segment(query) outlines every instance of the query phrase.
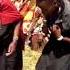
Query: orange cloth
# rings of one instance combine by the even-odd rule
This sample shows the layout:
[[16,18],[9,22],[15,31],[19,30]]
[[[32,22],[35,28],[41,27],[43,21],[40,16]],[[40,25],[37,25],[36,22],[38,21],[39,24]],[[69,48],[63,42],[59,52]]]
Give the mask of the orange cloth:
[[24,17],[26,13],[27,13],[30,8],[30,3],[28,1],[23,7],[21,11],[20,10],[20,14]]

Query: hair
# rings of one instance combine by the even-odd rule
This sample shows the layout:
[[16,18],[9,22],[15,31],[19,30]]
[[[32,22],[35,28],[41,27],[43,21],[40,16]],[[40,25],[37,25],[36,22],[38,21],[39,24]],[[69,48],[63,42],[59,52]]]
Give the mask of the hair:
[[[37,5],[41,8],[43,13],[47,20],[49,24],[53,24],[58,17],[61,16],[62,13],[64,9],[64,4],[63,0],[37,0]],[[59,11],[59,7],[61,7],[60,13]],[[59,13],[58,14],[58,12],[59,12]]]

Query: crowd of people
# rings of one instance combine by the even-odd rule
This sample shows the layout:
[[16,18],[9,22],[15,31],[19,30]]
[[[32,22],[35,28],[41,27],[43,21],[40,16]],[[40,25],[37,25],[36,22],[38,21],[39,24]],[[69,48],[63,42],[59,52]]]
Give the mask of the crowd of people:
[[[17,48],[19,51],[19,49],[16,47],[19,46],[19,48],[21,48],[20,46],[21,44],[22,48],[20,51],[24,48],[24,52],[26,46],[30,46],[32,50],[37,51],[43,51],[43,54],[47,53],[45,54],[50,58],[48,59],[49,60],[45,59],[50,62],[46,64],[46,68],[43,70],[65,70],[70,70],[70,21],[70,8],[69,10],[70,4],[70,0],[0,0],[0,69],[3,70],[19,70],[18,67],[16,69],[16,60],[20,61],[16,58],[18,54]],[[44,68],[40,69],[40,67],[36,69],[38,70],[42,70]]]

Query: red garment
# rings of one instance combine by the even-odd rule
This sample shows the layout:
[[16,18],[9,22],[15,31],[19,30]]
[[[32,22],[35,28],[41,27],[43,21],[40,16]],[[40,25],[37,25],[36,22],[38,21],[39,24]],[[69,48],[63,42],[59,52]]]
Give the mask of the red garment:
[[29,10],[30,8],[30,4],[27,2],[22,8],[20,11],[20,14],[24,17]]
[[5,25],[15,22],[19,21],[20,19],[21,21],[21,17],[15,6],[12,4],[11,0],[0,0],[0,24]]

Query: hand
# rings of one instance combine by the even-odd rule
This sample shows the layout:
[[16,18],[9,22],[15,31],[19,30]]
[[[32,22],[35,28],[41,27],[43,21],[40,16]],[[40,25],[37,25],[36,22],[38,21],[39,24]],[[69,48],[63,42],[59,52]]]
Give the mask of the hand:
[[16,48],[16,42],[12,41],[9,46],[8,51],[7,50],[6,56],[10,56],[11,55],[15,52]]
[[58,38],[63,35],[61,35],[61,30],[59,26],[58,25],[54,25],[51,27],[51,31],[55,37],[56,38]]

